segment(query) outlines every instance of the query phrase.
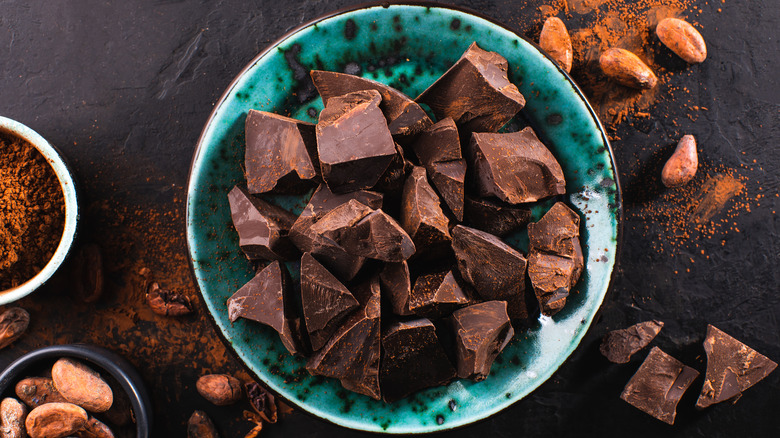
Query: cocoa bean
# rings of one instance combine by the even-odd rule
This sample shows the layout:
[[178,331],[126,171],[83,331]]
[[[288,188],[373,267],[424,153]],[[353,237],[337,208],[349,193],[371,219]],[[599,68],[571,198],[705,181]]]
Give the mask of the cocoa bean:
[[160,288],[158,283],[152,283],[146,295],[146,299],[148,304],[154,313],[165,316],[179,316],[189,314],[192,310],[192,306],[188,297],[179,293]]
[[29,325],[30,319],[29,313],[24,309],[17,307],[12,307],[0,314],[0,349],[4,348],[16,341],[25,332]]
[[76,298],[83,302],[88,303],[97,301],[102,294],[104,281],[103,264],[102,253],[99,246],[95,244],[88,244],[81,247],[74,257],[71,266],[71,275],[73,291]]
[[666,187],[678,187],[690,181],[695,176],[698,165],[698,160],[695,136],[685,134],[679,142],[673,154],[665,164],[662,170],[661,176],[662,182]]
[[187,433],[188,438],[219,438],[219,435],[213,423],[206,413],[202,411],[194,411],[188,422]]
[[52,379],[56,388],[63,397],[70,402],[78,405],[91,412],[104,412],[110,408],[113,403],[113,393],[109,385],[102,379],[98,373],[80,362],[67,358],[57,360],[52,368]]
[[706,59],[707,53],[706,45],[704,40],[700,33],[690,24],[683,20],[675,18],[666,18],[659,23],[656,28],[656,33],[660,41],[674,53],[687,62],[693,64],[702,62]]
[[251,406],[256,413],[260,415],[265,422],[270,423],[276,423],[277,419],[277,408],[274,396],[267,390],[256,382],[250,382],[245,385],[246,394]]
[[27,412],[27,407],[19,401],[13,398],[4,398],[0,404],[0,438],[26,438],[26,433],[24,423]]
[[202,396],[215,405],[222,406],[234,404],[242,397],[242,385],[239,380],[229,375],[223,374],[212,374],[205,375],[198,379],[196,386],[197,390]]
[[30,412],[25,421],[26,430],[31,438],[62,438],[75,433],[83,428],[86,424],[88,420],[88,415],[86,411],[79,406],[69,403],[56,403],[47,403],[37,407]]
[[548,17],[544,24],[539,39],[539,46],[568,73],[571,71],[573,56],[572,41],[564,23],[558,17]]
[[43,377],[29,377],[18,382],[15,388],[16,395],[30,408],[34,408],[46,403],[53,402],[64,402],[68,401],[57,391],[52,379]]
[[88,420],[83,429],[77,432],[75,436],[78,438],[114,438],[115,436],[109,427],[105,424],[93,417]]
[[657,83],[657,77],[649,67],[638,57],[633,53],[627,50],[618,48],[611,48],[601,54],[599,60],[600,67],[606,76],[625,86],[640,89],[652,89]]

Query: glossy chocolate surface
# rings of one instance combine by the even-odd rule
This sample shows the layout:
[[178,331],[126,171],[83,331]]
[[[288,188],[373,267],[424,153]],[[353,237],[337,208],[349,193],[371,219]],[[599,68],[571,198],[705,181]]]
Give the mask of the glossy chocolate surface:
[[506,302],[500,301],[489,301],[472,305],[455,311],[449,319],[455,333],[455,337],[458,378],[468,378],[478,381],[484,380],[488,375],[493,362],[498,355],[514,336],[514,330],[509,319]]
[[229,192],[228,196],[233,224],[239,236],[239,245],[247,257],[251,260],[291,260],[297,258],[298,252],[288,237],[288,233],[296,219],[295,215],[283,209],[251,195],[244,186],[238,185]]

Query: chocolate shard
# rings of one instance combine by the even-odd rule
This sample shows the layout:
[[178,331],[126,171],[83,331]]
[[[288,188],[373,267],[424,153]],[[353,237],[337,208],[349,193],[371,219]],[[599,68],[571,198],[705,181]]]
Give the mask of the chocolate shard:
[[383,295],[387,298],[390,303],[393,313],[400,316],[407,316],[413,314],[409,307],[409,300],[411,292],[411,284],[409,267],[407,261],[395,263],[386,263],[380,274],[380,279],[383,290]]
[[514,84],[508,80],[508,61],[497,53],[483,50],[473,43],[456,63],[415,100],[427,104],[439,120],[449,117],[469,131],[480,132],[495,132],[505,124],[525,106],[525,99]]
[[312,350],[317,351],[322,347],[338,328],[339,324],[355,309],[360,306],[358,301],[346,287],[309,253],[305,253],[301,260],[301,299],[305,324],[311,344]]
[[458,221],[462,221],[464,212],[465,183],[467,166],[465,160],[456,160],[458,161],[442,162],[433,163],[430,167],[429,176],[433,184],[441,195],[447,206]]
[[565,193],[565,181],[562,169],[553,155],[538,139],[532,128],[528,127],[521,131],[510,133],[473,133],[469,145],[469,153],[477,188],[481,196],[495,196],[504,201],[514,204],[532,202],[548,197]]
[[657,336],[664,324],[662,321],[652,320],[633,325],[625,329],[613,330],[605,335],[600,346],[600,352],[610,361],[614,363],[628,363],[632,355],[644,348]]
[[468,378],[478,381],[484,380],[489,374],[493,361],[514,336],[514,330],[509,319],[506,302],[500,301],[488,301],[456,310],[448,319],[455,333],[458,378]]
[[674,421],[676,416],[676,406],[687,389],[699,374],[696,370],[685,365],[673,357],[667,354],[657,347],[653,347],[643,363],[625,387],[621,395],[621,399],[648,414],[671,425]]
[[744,391],[763,379],[777,367],[777,363],[713,326],[708,324],[706,337],[703,344],[707,357],[707,368],[704,383],[696,405],[700,409],[728,400],[736,401]]
[[433,319],[447,316],[457,309],[471,304],[475,301],[469,296],[466,289],[458,281],[452,271],[446,271],[418,276],[408,300],[408,308],[413,314]]
[[422,389],[446,384],[456,377],[456,371],[446,355],[438,339],[435,326],[430,320],[422,318],[408,321],[398,321],[391,324],[382,331],[382,339],[383,357],[380,376],[383,398],[387,402],[392,402],[406,397]]
[[579,239],[579,216],[562,202],[557,202],[538,222],[529,224],[528,228],[530,247],[528,273],[534,291],[544,314],[550,316],[560,311],[565,305],[568,295],[579,279],[584,267],[584,259]]
[[326,107],[321,111],[316,129],[317,146],[322,174],[323,178],[333,193],[343,193],[373,187],[385,171],[396,153],[395,145],[383,114],[378,105],[382,99],[380,93],[374,90],[365,90],[351,93],[329,99]]
[[404,187],[402,196],[401,225],[411,238],[417,248],[421,251],[434,251],[442,246],[448,246],[451,238],[448,228],[449,223],[440,206],[439,198],[428,182],[425,169],[421,167],[414,167]]
[[284,266],[278,261],[274,261],[261,271],[227,300],[228,315],[231,322],[235,322],[239,318],[245,318],[269,326],[278,332],[285,347],[294,355],[303,351],[301,335],[300,319],[295,313],[295,307],[290,295],[291,291],[289,274]]
[[531,217],[531,213],[529,209],[518,207],[512,205],[481,198],[474,198],[466,195],[465,200],[464,211],[465,223],[472,227],[500,237],[507,235],[527,225],[530,221]]
[[321,349],[309,358],[306,368],[313,374],[340,379],[343,386],[347,389],[377,399],[381,397],[379,384],[380,346],[381,335],[380,326],[380,287],[378,278],[374,277],[369,281],[361,284],[354,289],[354,295],[360,303],[359,309],[352,313],[336,332]]
[[358,91],[375,90],[381,94],[382,100],[379,106],[385,116],[389,130],[393,136],[411,136],[430,126],[432,122],[423,109],[414,101],[396,89],[375,81],[347,74],[316,70],[309,72],[325,106],[331,98]]
[[495,236],[469,227],[458,225],[452,229],[452,247],[455,253],[461,278],[473,286],[479,296],[485,300],[501,300],[507,302],[511,319],[526,319],[532,314],[525,288],[525,275],[527,262],[523,255],[506,244]]
[[287,184],[280,184],[280,180],[295,185],[295,179],[308,180],[315,178],[319,167],[316,148],[315,125],[264,111],[249,110],[245,123],[246,144],[245,165],[248,189],[252,194],[263,193],[276,189],[284,192]]
[[296,259],[299,253],[288,237],[288,233],[296,219],[295,215],[281,208],[266,202],[249,194],[248,190],[244,186],[237,185],[229,192],[228,197],[234,226],[239,235],[239,246],[250,260],[291,260]]
[[405,158],[403,148],[396,143],[396,152],[390,164],[373,189],[373,190],[381,192],[386,195],[391,195],[400,196],[404,186],[405,181],[414,165]]

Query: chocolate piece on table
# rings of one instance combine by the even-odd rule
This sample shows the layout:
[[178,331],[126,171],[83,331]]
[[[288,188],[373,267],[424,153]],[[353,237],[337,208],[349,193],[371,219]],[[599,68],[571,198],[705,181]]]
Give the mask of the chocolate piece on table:
[[320,349],[337,329],[339,324],[355,309],[360,306],[358,301],[346,287],[309,253],[305,253],[302,258],[300,274],[301,280],[301,299],[305,323],[312,349],[316,351]]
[[425,169],[416,165],[407,179],[403,191],[400,224],[409,235],[420,252],[435,250],[437,246],[449,245],[451,238],[448,228],[449,222],[441,209],[439,197],[428,182]]
[[250,260],[291,260],[297,258],[298,252],[288,237],[288,232],[296,219],[295,215],[281,208],[266,202],[249,194],[245,187],[237,185],[230,191],[228,195],[233,223],[239,236],[239,246]]
[[406,179],[414,165],[405,158],[403,148],[397,144],[395,144],[396,152],[390,164],[377,183],[372,189],[385,194],[386,197],[391,195],[400,196]]
[[316,131],[317,146],[323,179],[333,193],[343,193],[373,187],[388,167],[396,152],[395,145],[384,116],[378,106],[381,100],[381,94],[373,89],[351,93],[329,99],[328,104],[320,113]]
[[525,106],[525,99],[514,84],[507,79],[508,63],[506,59],[497,53],[483,50],[473,43],[451,68],[419,96],[415,101],[427,104],[439,120],[449,117],[469,131],[480,132],[495,132],[505,124]]
[[713,326],[708,324],[706,337],[703,344],[707,357],[707,367],[704,384],[696,404],[697,408],[703,409],[713,404],[728,400],[736,401],[744,391],[763,379],[777,367],[777,363]]
[[387,298],[390,303],[393,313],[400,316],[407,316],[413,314],[409,308],[409,300],[411,292],[411,284],[409,267],[407,261],[393,263],[386,263],[380,274],[380,279],[383,290],[383,295]]
[[231,322],[235,321],[239,318],[244,318],[270,326],[278,332],[285,347],[293,354],[302,352],[300,319],[295,313],[294,304],[290,296],[291,288],[289,274],[284,266],[278,261],[274,261],[256,275],[227,300],[228,315]]
[[523,255],[506,244],[495,236],[469,227],[458,225],[452,229],[452,246],[457,260],[459,272],[464,280],[473,286],[480,297],[486,300],[500,300],[508,302],[509,314],[512,319],[527,319],[530,314],[525,288],[525,275],[527,262]]
[[326,107],[331,98],[357,91],[374,90],[381,94],[382,100],[379,106],[387,120],[388,128],[393,136],[407,136],[414,135],[432,124],[432,122],[423,109],[414,101],[396,89],[372,80],[347,74],[326,71],[312,70],[310,74],[317,89],[322,98],[323,102]]
[[392,323],[382,331],[382,340],[383,356],[380,376],[383,398],[386,402],[392,402],[403,398],[425,388],[444,385],[456,377],[456,371],[446,355],[438,339],[435,326],[430,320],[422,318],[408,321],[400,321]]
[[252,193],[264,193],[275,189],[285,191],[289,185],[297,185],[295,180],[311,180],[317,175],[319,168],[316,146],[315,125],[264,111],[249,110],[245,124],[246,143],[245,162],[248,189]]
[[416,315],[434,319],[448,315],[457,309],[473,303],[463,286],[457,280],[452,271],[446,271],[423,275],[417,278],[408,300],[408,307],[411,312]]
[[565,181],[562,169],[553,155],[538,139],[532,128],[528,127],[521,131],[510,133],[473,133],[469,145],[469,157],[475,180],[480,196],[494,196],[512,204],[534,202],[544,198],[565,193]]
[[456,310],[449,318],[450,323],[455,333],[458,378],[468,378],[478,381],[484,380],[488,375],[493,362],[498,355],[513,337],[514,332],[508,316],[506,302],[500,301],[488,301]]
[[519,207],[497,201],[493,201],[482,198],[474,198],[466,195],[465,200],[464,211],[465,223],[472,227],[500,237],[506,235],[523,227],[528,224],[531,218],[531,213],[529,209]]
[[631,405],[656,418],[669,424],[673,424],[676,416],[676,408],[678,403],[687,389],[699,374],[696,370],[685,365],[673,357],[667,354],[657,347],[653,347],[643,363],[625,387],[620,397]]
[[626,329],[614,330],[605,335],[600,346],[600,352],[610,361],[614,363],[628,363],[632,355],[644,348],[657,336],[664,324],[662,321],[652,320],[632,325]]
[[380,287],[378,278],[374,277],[369,281],[361,284],[354,289],[354,295],[360,303],[360,308],[351,314],[322,348],[311,356],[307,363],[307,369],[313,374],[340,379],[342,384],[346,389],[366,395],[380,400],[379,377],[380,353]]

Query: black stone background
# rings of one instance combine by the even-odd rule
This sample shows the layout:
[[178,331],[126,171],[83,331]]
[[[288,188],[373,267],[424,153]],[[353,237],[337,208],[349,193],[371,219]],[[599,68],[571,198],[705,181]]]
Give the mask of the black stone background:
[[[698,2],[696,18],[709,47],[709,58],[691,74],[674,76],[673,85],[689,88],[693,102],[710,109],[693,122],[687,116],[687,109],[671,100],[661,100],[648,110],[652,117],[643,132],[625,124],[616,127],[621,140],[612,142],[625,193],[639,182],[626,171],[639,168],[653,144],[671,149],[678,136],[691,132],[699,138],[703,158],[733,167],[756,160],[760,168],[741,173],[761,182],[766,199],[735,219],[741,232],[700,242],[706,254],[683,250],[684,257],[671,258],[650,249],[649,237],[641,231],[642,221],[626,220],[622,256],[612,289],[599,318],[574,354],[550,380],[523,400],[487,420],[449,433],[453,436],[530,437],[633,436],[780,437],[780,370],[749,390],[736,405],[721,404],[700,413],[692,408],[703,378],[698,378],[678,407],[677,425],[666,426],[618,399],[619,392],[644,358],[644,351],[626,365],[610,365],[596,351],[603,333],[654,317],[667,323],[654,344],[704,373],[705,360],[701,342],[710,322],[778,362],[780,358],[780,300],[777,269],[780,251],[777,223],[780,126],[780,57],[777,50],[780,13],[775,0]],[[214,104],[234,76],[262,49],[294,27],[332,10],[357,3],[344,0],[272,1],[125,0],[105,1],[0,0],[0,113],[30,126],[66,153],[90,202],[106,197],[166,205],[185,183],[196,141]],[[171,405],[161,388],[151,388],[157,413],[156,436],[184,436],[184,422],[194,408],[210,410],[224,437],[242,436],[249,428],[237,409],[211,408],[197,397],[185,397]],[[262,437],[297,437],[362,436],[298,412],[278,424],[264,428]],[[541,2],[475,0],[454,2],[523,29],[531,27],[523,21]],[[624,199],[628,218],[638,200]],[[196,375],[180,376],[191,387]],[[130,358],[138,365],[156,358]]]

